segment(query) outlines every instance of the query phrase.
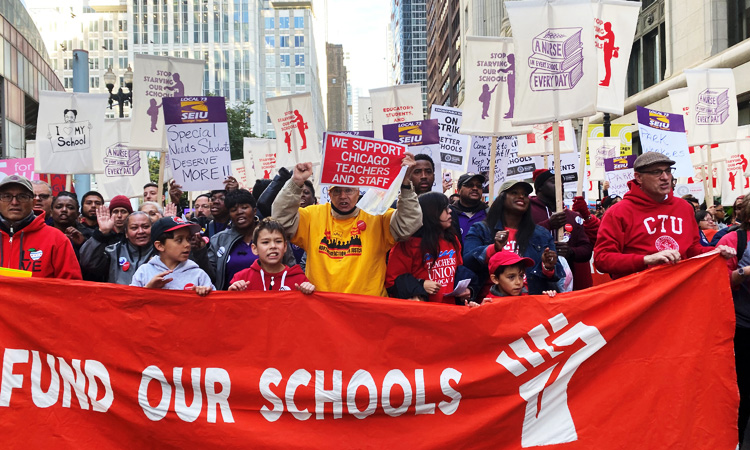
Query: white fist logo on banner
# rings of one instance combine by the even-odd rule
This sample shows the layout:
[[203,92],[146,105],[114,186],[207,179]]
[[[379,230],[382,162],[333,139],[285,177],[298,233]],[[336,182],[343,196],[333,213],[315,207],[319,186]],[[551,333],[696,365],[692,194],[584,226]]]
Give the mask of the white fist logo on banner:
[[[567,403],[567,388],[571,378],[580,365],[604,346],[607,342],[596,327],[586,325],[580,322],[570,327],[567,319],[562,313],[549,319],[552,334],[543,323],[535,327],[527,333],[538,350],[532,350],[522,337],[508,345],[513,356],[503,350],[496,361],[517,377],[524,375],[529,370],[542,371],[519,387],[519,394],[527,402],[522,431],[522,448],[573,442],[578,439],[572,416]],[[585,345],[573,351],[565,350],[580,339]],[[526,369],[530,365],[533,369]]]

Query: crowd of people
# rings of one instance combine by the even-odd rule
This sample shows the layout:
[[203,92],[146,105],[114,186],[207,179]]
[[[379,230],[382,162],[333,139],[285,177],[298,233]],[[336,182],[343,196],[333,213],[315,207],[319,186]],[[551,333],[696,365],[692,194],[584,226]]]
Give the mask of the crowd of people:
[[717,202],[706,207],[674,195],[673,161],[661,154],[648,152],[636,158],[629,192],[622,197],[607,194],[593,211],[582,197],[575,197],[571,209],[556,210],[554,172],[543,168],[534,172],[532,182],[510,180],[501,185],[498,196],[488,204],[483,201],[484,175],[470,173],[460,176],[451,199],[435,189],[435,166],[430,156],[405,154],[402,164],[407,168],[397,201],[386,213],[376,216],[358,208],[359,189],[342,186],[329,187],[330,202],[318,204],[313,184],[311,163],[297,164],[291,172],[283,168],[273,180],[260,181],[249,191],[230,176],[224,188],[199,195],[186,215],[181,207],[182,188],[172,182],[168,187],[168,204],[163,208],[154,182],[144,186],[142,205],[134,211],[130,199],[118,194],[106,204],[101,194],[92,190],[80,196],[64,190],[53,197],[50,185],[15,175],[0,180],[0,267],[28,271],[32,276],[77,279],[152,288],[191,290],[202,297],[215,290],[329,292],[364,294],[477,308],[507,296],[549,295],[592,287],[591,256],[597,269],[614,279],[717,249],[727,261],[737,317],[735,345],[741,399],[740,438],[750,415],[750,333],[750,249],[747,245],[747,231],[750,227],[750,197],[739,198],[728,212]]

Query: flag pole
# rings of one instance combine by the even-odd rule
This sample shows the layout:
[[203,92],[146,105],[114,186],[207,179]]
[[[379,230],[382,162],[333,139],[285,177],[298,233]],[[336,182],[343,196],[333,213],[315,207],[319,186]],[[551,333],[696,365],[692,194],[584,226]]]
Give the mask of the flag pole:
[[[559,126],[559,122],[553,122],[553,148],[555,188],[556,204],[556,211],[559,212],[563,211],[563,190],[561,172],[560,145]],[[556,239],[558,241],[562,240],[563,233],[563,229],[562,227],[557,230]]]
[[707,177],[709,178],[703,177],[708,180],[707,184],[708,188],[707,194],[708,198],[704,198],[704,201],[708,207],[713,205],[713,175],[712,164],[711,145],[709,144],[706,151],[707,155],[707,173],[708,171]]
[[494,199],[495,177],[496,164],[497,142],[497,136],[492,135],[491,140],[490,163],[489,165],[490,169],[488,174],[489,180],[489,192],[488,197],[491,204]]
[[586,159],[589,121],[589,117],[584,118],[582,131],[581,135],[580,150],[578,170],[578,174],[576,194],[578,196],[582,196],[584,177],[586,169]]

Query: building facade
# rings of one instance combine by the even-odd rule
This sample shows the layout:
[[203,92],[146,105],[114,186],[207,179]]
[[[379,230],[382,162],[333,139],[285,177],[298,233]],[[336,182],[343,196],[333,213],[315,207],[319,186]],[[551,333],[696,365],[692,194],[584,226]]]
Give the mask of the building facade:
[[[307,92],[311,93],[313,100],[313,110],[318,131],[326,130],[326,119],[320,79],[316,41],[313,31],[314,16],[313,2],[308,0],[276,1],[266,3],[266,7],[263,11],[264,31],[264,55],[265,97],[273,97]],[[276,137],[269,115],[264,113],[265,122],[263,128],[265,134],[269,137]]]
[[428,38],[427,55],[428,66],[427,71],[427,104],[432,105],[457,106],[461,87],[461,46],[460,5],[460,0],[427,0],[427,34]]
[[392,0],[391,7],[390,29],[392,44],[388,47],[392,50],[391,61],[391,68],[393,84],[407,84],[418,83],[422,86],[423,108],[426,112],[428,106],[427,95],[428,90],[427,79],[427,17],[426,0]]
[[328,131],[344,131],[350,129],[348,102],[349,95],[347,81],[347,74],[344,62],[345,55],[344,55],[343,45],[327,43],[326,47],[327,71],[327,89]]
[[26,156],[25,141],[35,139],[38,109],[39,92],[45,90],[63,90],[63,86],[52,68],[46,47],[36,26],[21,0],[3,0],[0,4],[0,158],[21,158]]

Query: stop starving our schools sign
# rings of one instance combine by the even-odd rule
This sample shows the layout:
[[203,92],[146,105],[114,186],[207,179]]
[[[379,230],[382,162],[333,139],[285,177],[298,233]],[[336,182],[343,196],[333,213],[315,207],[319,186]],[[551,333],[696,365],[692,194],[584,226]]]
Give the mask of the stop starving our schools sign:
[[[562,294],[552,299],[538,296],[515,297],[474,309],[354,295],[245,292],[215,292],[204,298],[183,291],[162,291],[75,281],[3,278],[0,293],[0,338],[3,361],[0,385],[0,430],[4,448],[473,448],[511,449],[540,447],[557,449],[662,448],[734,449],[737,441],[736,418],[738,402],[732,351],[734,320],[725,262],[715,255],[657,268],[581,292]],[[708,302],[698,284],[704,279],[717,280],[716,293]]]

